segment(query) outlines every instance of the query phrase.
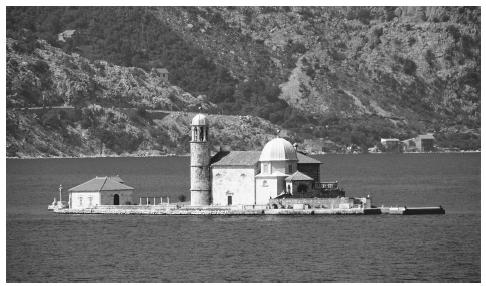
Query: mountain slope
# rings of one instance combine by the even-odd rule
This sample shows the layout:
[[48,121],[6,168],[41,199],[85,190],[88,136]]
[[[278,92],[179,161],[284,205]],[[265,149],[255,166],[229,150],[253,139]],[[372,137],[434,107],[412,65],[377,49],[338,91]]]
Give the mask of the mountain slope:
[[[195,113],[185,112],[200,107],[204,110],[211,110],[215,106],[203,97],[195,97],[176,86],[169,85],[161,80],[159,75],[153,72],[148,73],[139,68],[123,67],[98,61],[92,61],[75,54],[69,55],[43,41],[38,41],[32,53],[22,53],[18,40],[7,39],[7,116],[6,120],[7,132],[7,157],[91,156],[103,154],[108,155],[157,155],[173,153],[186,154],[189,150],[190,122]],[[279,127],[265,120],[250,116],[243,117],[220,115],[210,115],[212,143],[216,146],[228,146],[234,149],[260,149],[275,133]],[[146,108],[161,108],[184,111],[163,111]],[[47,107],[35,107],[43,104]],[[53,104],[61,107],[52,108]]]
[[[152,68],[167,67],[170,73],[169,81],[205,101],[208,111],[261,117],[298,134],[297,139],[323,137],[344,145],[354,144],[368,147],[378,143],[381,137],[409,138],[423,132],[435,132],[439,145],[471,149],[480,148],[480,8],[476,7],[102,7],[8,7],[7,12],[7,35],[22,43],[23,49],[28,51],[33,38],[45,39],[68,54],[74,52],[94,62],[101,60],[120,66],[135,67],[131,73],[150,73]],[[136,95],[105,95],[103,89],[89,83],[89,77],[81,86],[71,89],[81,94],[102,94],[93,96],[105,100],[102,105],[129,106],[139,106],[139,101],[150,108],[155,103],[141,100],[144,94],[156,94],[163,108],[195,109],[201,103],[177,104],[155,87],[138,87],[128,76],[121,75]],[[11,106],[36,105],[40,102],[17,102],[13,95]],[[40,81],[39,92],[50,89],[49,82]],[[35,97],[36,91],[27,89],[23,97]],[[59,101],[55,96],[46,94],[52,104]]]

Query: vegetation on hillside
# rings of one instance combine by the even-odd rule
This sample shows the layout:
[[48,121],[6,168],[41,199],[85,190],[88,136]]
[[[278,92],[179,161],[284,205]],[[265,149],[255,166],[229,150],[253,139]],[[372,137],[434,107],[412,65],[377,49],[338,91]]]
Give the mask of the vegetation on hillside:
[[[480,9],[475,7],[77,7],[7,7],[7,37],[14,39],[11,48],[19,56],[7,58],[7,105],[11,107],[71,104],[82,108],[94,103],[103,106],[162,108],[181,110],[195,110],[201,105],[210,112],[261,117],[297,133],[296,139],[323,137],[344,145],[373,146],[382,137],[405,139],[424,132],[435,132],[442,144],[477,150],[480,144]],[[152,68],[168,68],[170,83],[182,89],[176,90],[155,80]],[[66,55],[53,64],[52,52],[39,39],[63,50]],[[76,30],[71,36],[59,41],[58,34],[68,30]],[[136,137],[127,140],[126,148],[137,142]],[[117,85],[116,78],[121,75],[123,84]],[[28,59],[28,66],[23,65],[22,57]],[[119,67],[132,67],[121,72]],[[183,89],[194,95],[184,95]],[[115,131],[109,137],[119,136]]]

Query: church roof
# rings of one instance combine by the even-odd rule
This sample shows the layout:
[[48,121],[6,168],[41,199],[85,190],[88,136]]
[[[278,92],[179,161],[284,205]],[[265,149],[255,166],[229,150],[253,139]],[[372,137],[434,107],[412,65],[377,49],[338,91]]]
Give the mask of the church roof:
[[311,157],[305,155],[299,152],[297,152],[298,164],[322,164],[322,162],[318,160]]
[[115,177],[96,177],[86,182],[74,187],[68,190],[71,192],[74,191],[106,191],[133,190],[135,189],[118,181],[122,179],[117,176]]
[[313,181],[314,179],[301,172],[297,171],[296,172],[285,179],[287,181]]
[[[260,159],[261,155],[261,151],[220,151],[214,155],[211,159],[210,164],[216,166],[252,166],[256,164]],[[322,162],[311,157],[305,155],[297,151],[297,154],[298,164],[322,164]]]
[[125,183],[123,179],[118,175],[114,175],[116,176],[111,176],[108,178],[115,180],[116,182],[124,184]]
[[196,126],[203,126],[208,125],[208,121],[206,116],[200,113],[199,112],[192,120],[192,121],[191,125]]
[[227,155],[222,158],[218,161],[212,164],[212,166],[252,166],[258,163],[258,160],[260,155],[260,151],[230,151]]
[[260,156],[259,161],[284,161],[293,160],[297,161],[298,160],[295,148],[291,143],[286,140],[282,138],[274,138],[267,143],[264,147],[262,151]]

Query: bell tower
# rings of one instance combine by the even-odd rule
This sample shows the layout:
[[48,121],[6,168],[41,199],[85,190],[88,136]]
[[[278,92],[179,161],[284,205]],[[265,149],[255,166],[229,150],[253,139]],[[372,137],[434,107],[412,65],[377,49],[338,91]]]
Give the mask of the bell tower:
[[191,184],[190,188],[191,192],[191,205],[195,206],[210,205],[210,175],[209,166],[210,162],[209,141],[209,128],[208,121],[205,115],[199,114],[192,119],[191,128],[191,138],[190,145],[191,157],[190,162]]

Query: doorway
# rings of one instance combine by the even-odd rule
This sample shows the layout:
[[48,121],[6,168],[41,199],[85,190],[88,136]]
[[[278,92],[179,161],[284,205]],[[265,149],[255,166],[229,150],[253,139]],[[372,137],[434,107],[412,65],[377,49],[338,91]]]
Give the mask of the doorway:
[[114,197],[113,205],[119,205],[119,195],[117,194],[115,194]]
[[228,206],[231,206],[232,204],[232,196],[228,196],[227,198],[227,202]]

